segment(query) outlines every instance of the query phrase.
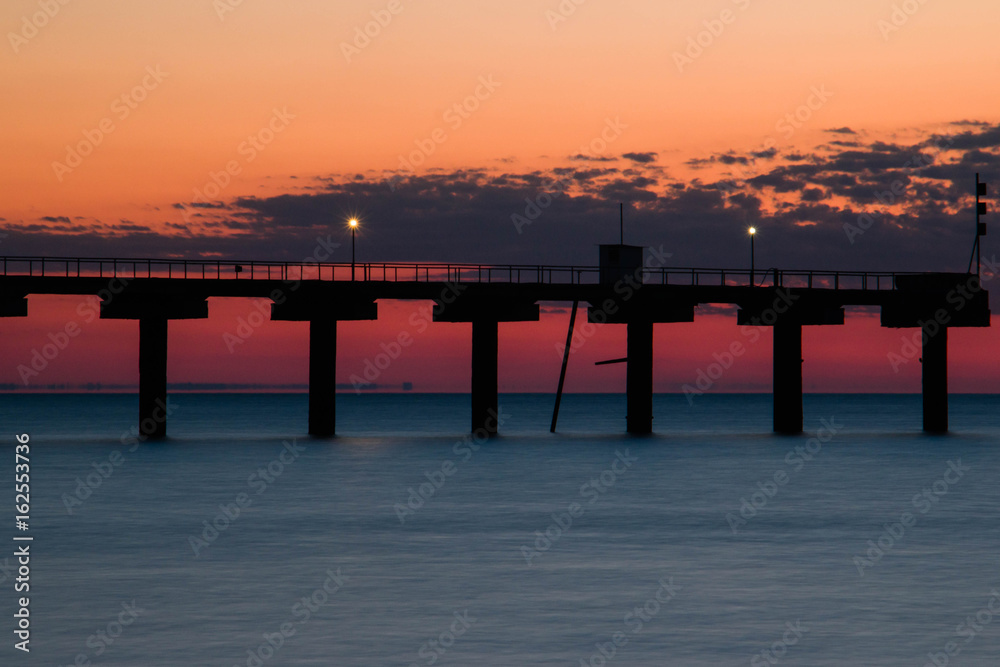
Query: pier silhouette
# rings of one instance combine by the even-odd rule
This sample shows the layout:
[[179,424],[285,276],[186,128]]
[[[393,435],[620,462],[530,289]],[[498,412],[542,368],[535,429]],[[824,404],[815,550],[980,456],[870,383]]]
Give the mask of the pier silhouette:
[[147,439],[166,437],[167,333],[169,320],[208,318],[208,297],[270,298],[272,321],[309,321],[309,434],[325,438],[336,434],[337,322],[378,319],[378,299],[434,300],[434,321],[472,323],[471,429],[493,435],[498,429],[498,339],[500,323],[538,321],[541,301],[586,303],[589,322],[623,324],[627,327],[627,431],[636,435],[653,431],[653,332],[655,323],[693,322],[698,304],[732,304],[738,307],[737,324],[773,327],[773,427],[777,433],[794,434],[803,431],[802,326],[843,326],[846,306],[879,307],[882,327],[922,329],[923,428],[930,434],[948,431],[947,339],[949,327],[990,327],[989,299],[976,273],[926,273],[688,268],[650,267],[640,246],[602,245],[599,266],[484,265],[428,263],[320,263],[163,259],[31,257],[0,257],[0,317],[27,317],[30,295],[95,295],[101,298],[100,318],[139,320],[139,429]]

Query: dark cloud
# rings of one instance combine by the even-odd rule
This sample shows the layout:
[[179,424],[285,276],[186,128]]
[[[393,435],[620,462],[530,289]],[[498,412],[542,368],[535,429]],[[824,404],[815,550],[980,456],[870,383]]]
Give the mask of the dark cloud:
[[967,167],[994,168],[1000,166],[1000,155],[984,151],[978,149],[974,149],[963,154],[959,164]]
[[605,156],[594,156],[583,154],[578,154],[570,157],[570,159],[574,161],[606,162],[612,162],[616,161],[616,158]]
[[126,220],[121,220],[120,222],[108,226],[117,231],[155,233],[148,226],[137,224],[131,221]]
[[802,191],[802,200],[805,202],[817,202],[827,198],[826,192],[819,188],[807,188]]
[[936,147],[944,145],[951,149],[962,150],[982,149],[996,147],[1000,147],[1000,124],[973,124],[965,120],[962,124],[975,126],[976,130],[969,130],[951,135],[934,135],[924,143],[924,147]]
[[630,152],[622,155],[623,158],[642,164],[647,164],[655,162],[658,157],[658,153],[654,152]]
[[731,153],[728,153],[717,156],[717,160],[722,163],[727,165],[738,164],[746,165],[750,162],[749,158],[745,156],[735,155]]
[[858,133],[850,128],[845,126],[845,127],[836,128],[832,128],[823,130],[828,133],[841,134],[855,135]]
[[715,157],[710,157],[708,158],[693,158],[686,161],[685,164],[690,167],[697,169],[704,168],[711,164],[715,162]]
[[778,154],[777,148],[771,148],[765,150],[753,152],[752,151],[750,155],[754,158],[759,159],[771,159],[775,158]]
[[[619,201],[631,205],[625,228],[627,242],[664,247],[675,266],[745,267],[747,260],[746,225],[758,226],[757,254],[761,266],[896,270],[964,270],[969,253],[969,211],[958,206],[968,199],[972,174],[1000,169],[994,138],[999,126],[958,123],[954,133],[906,144],[884,141],[860,142],[786,154],[725,152],[688,161],[692,168],[724,165],[749,176],[727,181],[697,178],[683,183],[666,178],[656,165],[629,157],[655,153],[626,154],[628,170],[581,164],[522,171],[498,165],[498,169],[437,170],[423,175],[328,176],[301,183],[295,191],[272,196],[246,196],[225,202],[176,204],[148,227],[128,220],[72,222],[63,215],[6,224],[6,253],[85,256],[217,257],[295,261],[312,256],[317,247],[329,247],[331,261],[350,261],[350,236],[343,221],[355,213],[363,220],[357,237],[359,261],[450,261],[454,262],[594,265],[599,243],[617,242]],[[872,221],[861,234],[850,237],[844,227],[857,226],[864,215]],[[897,187],[893,207],[884,206],[876,196]],[[606,164],[614,159],[579,156],[581,161]],[[993,255],[987,236],[984,257]],[[942,153],[936,146],[955,147]]]
[[589,182],[611,174],[615,174],[619,173],[619,169],[591,169],[587,170],[575,170],[572,172],[572,178],[579,182]]

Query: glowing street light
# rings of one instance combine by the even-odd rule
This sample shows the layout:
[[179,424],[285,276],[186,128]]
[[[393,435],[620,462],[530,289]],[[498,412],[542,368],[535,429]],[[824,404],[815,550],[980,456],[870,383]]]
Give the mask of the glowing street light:
[[352,268],[352,282],[355,278],[356,238],[356,231],[360,221],[356,218],[352,218],[347,222],[351,230],[352,238],[352,260],[351,264]]
[[755,286],[755,263],[754,244],[754,240],[757,230],[755,227],[751,226],[748,231],[751,241],[751,261],[750,280],[751,286]]

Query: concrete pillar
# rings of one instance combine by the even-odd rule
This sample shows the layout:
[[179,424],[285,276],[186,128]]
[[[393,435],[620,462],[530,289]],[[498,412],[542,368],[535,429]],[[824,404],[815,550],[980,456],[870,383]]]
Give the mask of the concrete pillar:
[[337,320],[324,318],[310,320],[309,344],[309,434],[316,437],[333,437],[336,431],[336,382]]
[[922,371],[923,405],[923,430],[929,433],[944,433],[948,431],[948,389],[947,366],[947,327],[937,327],[935,323],[937,329],[932,337],[926,326],[923,330]]
[[776,433],[789,434],[797,434],[803,431],[802,335],[802,325],[797,322],[783,321],[779,319],[773,327],[773,429]]
[[653,387],[653,323],[649,321],[632,321],[627,324],[627,429],[630,434],[648,434],[652,432],[653,411],[652,407]]
[[165,438],[167,433],[166,422],[167,382],[167,356],[168,322],[167,318],[144,317],[139,320],[140,332],[139,367],[139,431],[152,440]]
[[490,436],[496,435],[498,431],[497,417],[499,413],[498,396],[498,322],[494,320],[477,319],[472,321],[472,385],[471,389],[472,431],[484,430]]

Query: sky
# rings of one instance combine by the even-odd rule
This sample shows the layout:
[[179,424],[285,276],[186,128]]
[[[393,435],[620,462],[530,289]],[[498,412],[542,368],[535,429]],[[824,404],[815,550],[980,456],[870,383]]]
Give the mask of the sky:
[[[347,217],[359,216],[358,260],[595,265],[598,244],[617,241],[619,201],[626,204],[625,242],[664,249],[673,266],[746,268],[749,263],[748,225],[757,227],[757,266],[782,268],[965,271],[974,234],[971,197],[976,172],[993,183],[1000,164],[1000,93],[990,79],[1000,64],[995,42],[1000,4],[977,0],[697,1],[505,0],[295,0],[279,3],[256,0],[6,0],[0,8],[0,72],[6,97],[0,109],[0,255],[211,258],[303,260],[332,245],[332,261],[350,261]],[[62,384],[128,385],[137,382],[137,324],[86,318],[85,299],[33,296],[28,318],[0,319],[0,385],[22,390]],[[212,299],[209,320],[171,322],[169,376],[171,383],[305,384],[307,328],[300,324],[261,321],[239,345],[227,337],[262,310],[250,300]],[[434,324],[416,332],[411,323],[428,304],[382,301],[379,321],[340,325],[338,381],[349,386],[403,332],[414,339],[375,381],[390,389],[411,381],[416,391],[468,391],[469,324]],[[845,327],[809,327],[804,338],[806,391],[919,391],[919,362],[892,363],[914,332],[879,328],[877,312],[850,310]],[[655,383],[657,391],[683,391],[737,341],[748,344],[710,391],[769,391],[771,334],[749,341],[729,308],[705,306],[692,324],[657,325]],[[554,391],[568,318],[566,304],[544,304],[540,323],[500,325],[500,391]],[[624,356],[624,326],[597,327],[572,356],[567,391],[623,391],[624,366],[593,366],[594,361]],[[951,390],[1000,392],[995,335],[987,329],[952,332]],[[72,324],[80,330],[40,371],[25,373],[36,353]],[[988,235],[982,248],[990,280],[995,246]]]

